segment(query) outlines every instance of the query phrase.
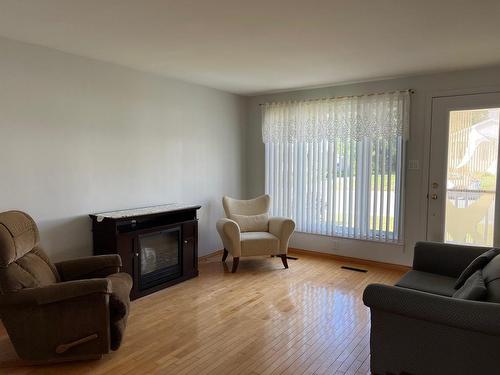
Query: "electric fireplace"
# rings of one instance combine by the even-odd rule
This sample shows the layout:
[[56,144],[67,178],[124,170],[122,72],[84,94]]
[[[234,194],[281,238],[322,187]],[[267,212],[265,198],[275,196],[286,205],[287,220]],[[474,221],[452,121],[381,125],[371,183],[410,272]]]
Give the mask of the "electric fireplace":
[[196,276],[198,275],[197,254],[197,223],[196,212],[201,206],[172,204],[129,210],[108,212],[90,215],[92,222],[94,253],[96,255],[115,253],[121,256],[123,265],[121,270],[130,274],[135,282],[130,297],[134,299]]

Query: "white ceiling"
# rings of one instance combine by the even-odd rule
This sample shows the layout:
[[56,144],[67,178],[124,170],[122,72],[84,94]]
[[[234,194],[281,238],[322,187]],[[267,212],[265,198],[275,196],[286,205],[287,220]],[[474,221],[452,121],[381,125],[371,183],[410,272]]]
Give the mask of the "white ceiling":
[[233,0],[0,0],[0,35],[130,67],[242,94],[251,94],[269,91],[399,76],[500,64],[500,0]]

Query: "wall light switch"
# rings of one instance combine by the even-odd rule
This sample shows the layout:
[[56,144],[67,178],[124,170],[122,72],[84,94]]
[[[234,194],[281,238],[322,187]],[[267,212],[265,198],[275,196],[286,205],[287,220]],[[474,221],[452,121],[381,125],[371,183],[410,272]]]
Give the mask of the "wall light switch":
[[419,164],[419,160],[409,160],[408,163],[408,170],[418,170],[420,169]]

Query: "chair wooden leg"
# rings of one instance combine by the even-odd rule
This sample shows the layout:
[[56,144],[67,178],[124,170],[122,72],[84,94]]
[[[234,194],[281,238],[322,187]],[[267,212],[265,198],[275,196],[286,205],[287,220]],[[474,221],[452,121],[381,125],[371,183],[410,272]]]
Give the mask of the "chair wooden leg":
[[222,262],[226,262],[225,261],[228,255],[228,251],[224,248],[223,253]]
[[287,258],[286,254],[280,254],[279,257],[280,255],[283,264],[286,270],[287,268],[288,270],[288,265]]
[[238,267],[239,263],[239,257],[233,257],[232,273],[235,273]]

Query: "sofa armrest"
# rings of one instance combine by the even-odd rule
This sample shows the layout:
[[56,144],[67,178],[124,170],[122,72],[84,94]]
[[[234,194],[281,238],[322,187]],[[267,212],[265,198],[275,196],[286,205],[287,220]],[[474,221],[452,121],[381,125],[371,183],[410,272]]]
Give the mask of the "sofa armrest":
[[413,269],[415,270],[443,275],[457,278],[473,259],[485,252],[488,248],[473,246],[458,245],[432,242],[417,242],[414,250]]
[[222,240],[225,249],[231,253],[233,257],[241,257],[240,229],[239,225],[234,221],[230,219],[224,218],[219,219],[216,225],[217,230]]
[[105,278],[100,279],[92,279],[62,282],[40,287],[22,289],[18,291],[5,294],[0,297],[0,307],[9,307],[24,306],[28,305],[33,306],[40,306],[48,304],[60,302],[97,293],[104,294],[111,294],[111,281]]
[[295,228],[295,222],[289,218],[281,217],[271,217],[269,220],[269,232],[275,236],[279,238],[279,243],[280,247],[279,252],[281,254],[287,254],[288,248],[289,240]]
[[120,256],[116,254],[112,254],[108,255],[102,255],[79,258],[55,263],[55,265],[62,280],[66,281],[96,278],[103,278],[111,274],[119,272],[122,265]]
[[379,284],[371,284],[366,287],[363,296],[363,303],[372,309],[379,310],[421,320],[466,330],[475,331],[491,335],[500,335],[500,304],[486,302],[457,299],[399,287]]

